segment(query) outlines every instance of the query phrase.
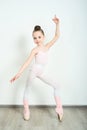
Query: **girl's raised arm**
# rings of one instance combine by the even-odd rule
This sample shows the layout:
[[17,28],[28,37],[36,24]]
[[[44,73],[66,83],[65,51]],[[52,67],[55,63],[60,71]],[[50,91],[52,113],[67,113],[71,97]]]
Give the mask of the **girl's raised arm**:
[[46,44],[46,48],[48,49],[56,42],[60,35],[59,22],[59,20],[56,16],[56,14],[53,19],[52,19],[56,25],[56,27],[55,34],[53,38],[50,42]]
[[22,73],[28,66],[34,57],[36,53],[37,52],[35,48],[33,49],[32,50],[28,58],[24,64],[22,66],[18,72],[10,81],[11,83],[17,79],[19,78]]

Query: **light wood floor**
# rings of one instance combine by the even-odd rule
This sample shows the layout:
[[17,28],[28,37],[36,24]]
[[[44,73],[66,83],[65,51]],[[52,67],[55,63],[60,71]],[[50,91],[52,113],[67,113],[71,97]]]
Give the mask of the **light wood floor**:
[[64,107],[64,115],[63,122],[59,122],[56,114],[55,109],[54,107],[47,107],[31,106],[30,109],[31,113],[31,117],[29,121],[25,121],[23,118],[23,107],[0,107],[0,130],[87,130],[87,107]]

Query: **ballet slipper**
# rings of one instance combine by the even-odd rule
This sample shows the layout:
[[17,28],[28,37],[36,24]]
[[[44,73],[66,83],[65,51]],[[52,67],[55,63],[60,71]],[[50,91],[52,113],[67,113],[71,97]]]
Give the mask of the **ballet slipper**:
[[59,121],[62,122],[63,118],[63,108],[61,107],[57,108],[56,107],[56,112],[58,116]]
[[56,105],[57,105],[56,109],[55,109],[58,116],[59,121],[62,121],[63,117],[63,110],[61,101],[60,97],[55,96]]
[[24,111],[23,114],[24,120],[28,121],[30,118],[30,113],[29,109],[25,109],[24,107]]
[[30,113],[28,105],[28,101],[26,100],[23,101],[24,105],[24,109],[23,114],[24,120],[28,121],[30,118]]

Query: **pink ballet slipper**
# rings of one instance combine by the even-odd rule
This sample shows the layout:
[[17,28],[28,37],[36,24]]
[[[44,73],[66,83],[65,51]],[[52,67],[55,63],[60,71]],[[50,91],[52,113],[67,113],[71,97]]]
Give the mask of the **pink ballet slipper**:
[[62,108],[57,108],[55,109],[58,116],[59,121],[62,121],[63,117],[63,108],[61,107]]
[[23,101],[24,105],[24,109],[23,114],[24,120],[28,121],[30,117],[30,113],[28,105],[28,101],[26,100]]
[[24,109],[23,115],[24,119],[24,120],[28,121],[30,118],[30,114],[29,109]]
[[56,104],[57,106],[55,110],[58,116],[59,121],[62,121],[63,117],[63,110],[61,101],[59,97],[55,97]]

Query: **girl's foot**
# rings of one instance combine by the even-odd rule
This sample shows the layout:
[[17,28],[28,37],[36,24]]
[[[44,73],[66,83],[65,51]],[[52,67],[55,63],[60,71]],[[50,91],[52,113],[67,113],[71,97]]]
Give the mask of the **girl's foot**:
[[26,98],[24,101],[23,99],[24,109],[23,114],[24,120],[28,121],[30,117],[30,112],[28,104],[28,100]]
[[63,108],[56,108],[56,112],[58,116],[59,121],[62,122],[63,118]]
[[29,109],[25,109],[24,107],[24,111],[23,114],[24,120],[28,121],[30,118],[30,113]]

